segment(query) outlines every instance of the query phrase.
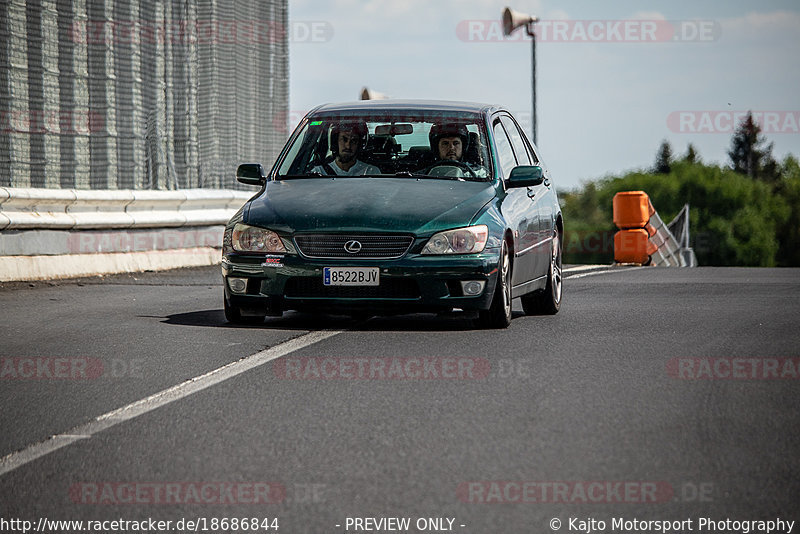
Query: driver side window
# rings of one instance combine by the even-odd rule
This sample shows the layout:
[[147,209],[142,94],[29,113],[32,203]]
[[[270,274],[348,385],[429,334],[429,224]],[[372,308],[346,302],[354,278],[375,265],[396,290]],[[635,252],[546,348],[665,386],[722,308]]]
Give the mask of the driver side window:
[[511,145],[511,143],[499,119],[496,119],[493,125],[493,136],[495,141],[495,145],[498,153],[499,162],[504,178],[508,178],[512,170],[517,164]]

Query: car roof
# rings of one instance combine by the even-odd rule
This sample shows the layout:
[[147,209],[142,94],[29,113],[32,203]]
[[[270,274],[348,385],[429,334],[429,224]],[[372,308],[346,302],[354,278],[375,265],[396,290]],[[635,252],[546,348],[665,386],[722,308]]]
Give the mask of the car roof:
[[434,111],[489,113],[503,108],[495,105],[471,102],[401,99],[382,99],[380,100],[365,100],[349,102],[324,104],[312,110],[312,113],[318,113],[356,111],[391,110],[409,111],[413,110]]

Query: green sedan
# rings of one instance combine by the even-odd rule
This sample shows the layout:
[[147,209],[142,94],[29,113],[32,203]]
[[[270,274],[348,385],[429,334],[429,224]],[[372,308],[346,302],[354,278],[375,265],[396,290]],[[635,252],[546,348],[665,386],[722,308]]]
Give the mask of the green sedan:
[[512,322],[511,299],[519,297],[525,314],[557,314],[562,300],[562,215],[549,172],[537,150],[509,112],[497,106],[455,102],[382,100],[320,106],[308,113],[296,128],[268,174],[260,164],[241,164],[237,171],[238,181],[262,188],[227,224],[223,242],[224,309],[227,320],[234,323],[254,323],[290,310],[342,313],[358,316],[420,312],[462,312],[471,314],[482,328],[505,328]]

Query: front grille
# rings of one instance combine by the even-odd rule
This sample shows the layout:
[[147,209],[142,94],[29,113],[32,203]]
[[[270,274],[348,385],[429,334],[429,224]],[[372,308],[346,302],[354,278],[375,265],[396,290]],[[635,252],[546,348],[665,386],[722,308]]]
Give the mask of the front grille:
[[408,279],[382,279],[379,286],[325,286],[321,277],[310,278],[306,277],[287,279],[284,291],[285,296],[289,298],[380,298],[413,299],[421,297],[416,281]]
[[[374,259],[390,259],[402,257],[408,250],[413,242],[413,236],[405,235],[359,235],[337,234],[319,234],[315,235],[299,235],[295,237],[295,243],[302,255],[311,258],[351,258]],[[352,253],[345,250],[345,245],[352,241],[357,241],[361,247],[358,252]]]

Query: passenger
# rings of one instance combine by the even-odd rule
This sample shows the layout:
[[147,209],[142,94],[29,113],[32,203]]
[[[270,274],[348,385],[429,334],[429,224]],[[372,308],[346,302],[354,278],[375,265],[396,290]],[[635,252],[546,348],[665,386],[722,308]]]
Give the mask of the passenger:
[[331,130],[331,150],[334,156],[334,161],[313,167],[312,171],[325,175],[352,176],[377,175],[381,174],[380,168],[357,159],[358,153],[365,144],[367,137],[367,125],[361,121],[354,123],[339,123],[334,125]]

